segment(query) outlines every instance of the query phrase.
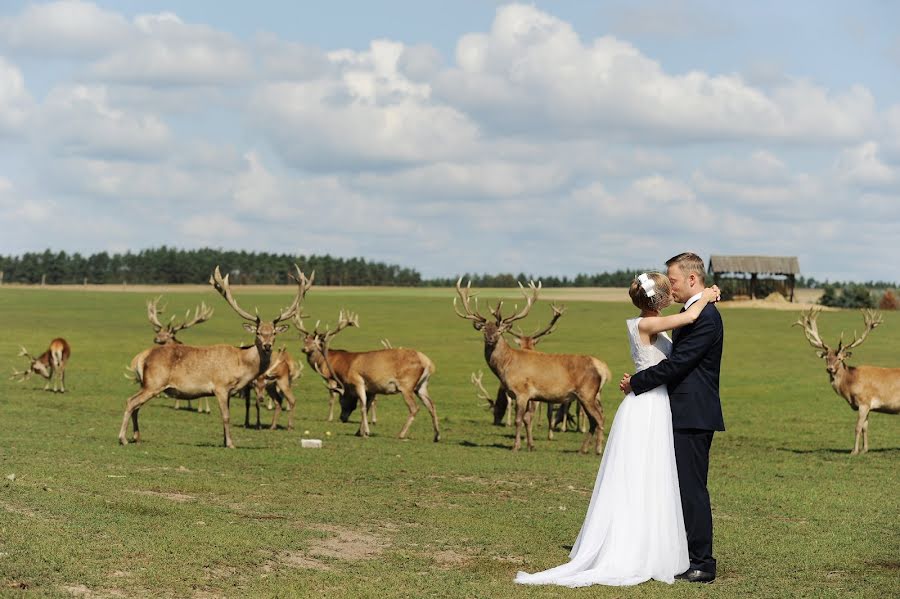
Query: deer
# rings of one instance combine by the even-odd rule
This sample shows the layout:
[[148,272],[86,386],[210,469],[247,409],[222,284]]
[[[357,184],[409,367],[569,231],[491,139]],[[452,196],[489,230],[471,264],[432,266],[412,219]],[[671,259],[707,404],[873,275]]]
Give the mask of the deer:
[[854,332],[854,339],[844,346],[843,332],[836,348],[831,348],[822,341],[817,328],[817,319],[822,309],[814,308],[801,313],[799,320],[792,326],[800,326],[811,346],[818,350],[817,356],[825,359],[831,385],[835,392],[846,400],[852,409],[859,412],[855,429],[855,443],[850,455],[858,455],[860,451],[860,439],[862,438],[862,454],[869,450],[868,435],[868,419],[870,411],[892,414],[900,414],[900,368],[889,368],[861,365],[856,367],[847,365],[846,361],[852,354],[851,350],[862,345],[870,332],[883,323],[882,315],[872,310],[863,310],[864,328],[862,335],[858,336]]
[[[476,393],[478,398],[486,401],[493,414],[495,426],[504,426],[504,413],[506,419],[505,426],[511,426],[513,412],[512,405],[507,399],[506,389],[500,385],[492,400],[482,383],[483,374],[479,371],[478,375],[472,373],[470,380],[476,388]],[[555,331],[557,322],[564,313],[565,308],[552,304],[553,317],[548,325],[528,335],[518,327],[514,327],[508,332],[519,347],[524,350],[533,350],[542,337]],[[548,410],[547,418],[548,422],[548,439],[552,439],[554,430],[561,422],[565,422],[570,401],[560,405],[554,423],[553,410]],[[535,409],[537,405],[533,402],[529,404],[529,409]]]
[[[453,303],[457,316],[472,321],[474,329],[483,333],[485,361],[506,389],[509,401],[514,401],[516,406],[516,434],[512,451],[519,451],[521,444],[521,430],[524,423],[528,450],[534,450],[532,431],[532,412],[528,412],[528,403],[533,400],[549,403],[562,403],[574,397],[589,416],[590,425],[580,449],[580,453],[587,453],[592,436],[595,440],[595,450],[598,455],[602,453],[604,419],[600,395],[602,388],[611,377],[608,365],[595,357],[582,355],[548,354],[532,350],[515,349],[508,344],[503,335],[514,323],[526,317],[537,299],[541,288],[540,284],[529,283],[530,295],[519,282],[526,306],[506,317],[502,315],[502,300],[490,312],[494,318],[493,322],[478,312],[477,299],[472,307],[471,280],[465,289],[461,288],[462,276],[456,283],[457,296]],[[457,299],[463,311],[459,309]]]
[[358,315],[341,311],[335,330],[318,331],[318,325],[311,331],[306,329],[299,314],[293,321],[303,340],[302,350],[312,368],[324,378],[332,397],[339,396],[341,408],[340,420],[346,423],[357,404],[361,404],[361,424],[356,436],[368,437],[370,433],[367,412],[376,395],[402,394],[410,414],[397,437],[405,439],[419,409],[416,401],[417,397],[430,413],[434,432],[434,443],[440,440],[439,420],[427,387],[430,377],[435,373],[435,364],[423,353],[412,349],[400,348],[388,348],[364,352],[354,352],[329,348],[330,343],[339,332],[351,326],[359,327]]
[[[160,322],[159,316],[166,308],[158,306],[163,296],[159,296],[147,301],[147,317],[155,333],[153,343],[158,345],[181,344],[176,336],[180,331],[185,330],[208,320],[213,314],[214,310],[203,302],[195,308],[193,317],[190,310],[186,312],[183,322],[176,325],[174,321],[176,316],[172,315],[166,325]],[[151,350],[147,349],[139,353],[132,359],[127,377],[133,378],[139,383],[144,361]],[[208,397],[201,397],[198,401],[198,413],[211,413]],[[179,409],[181,399],[175,399],[175,409]],[[191,400],[187,400],[189,404]]]
[[[141,389],[128,399],[119,434],[119,442],[123,445],[129,444],[126,436],[129,419],[133,422],[133,442],[140,442],[138,415],[142,405],[160,393],[183,399],[215,395],[222,419],[224,447],[235,448],[230,432],[230,396],[246,388],[269,368],[275,337],[290,327],[282,322],[290,320],[297,312],[314,279],[314,272],[308,279],[295,264],[297,289],[293,302],[272,320],[263,320],[258,313],[254,315],[241,308],[232,295],[228,274],[223,278],[217,266],[209,282],[236,313],[245,320],[244,328],[255,335],[254,345],[242,348],[224,344],[208,346],[193,346],[181,344],[163,345],[152,349],[145,359],[140,379]],[[293,425],[294,411],[290,411],[289,426]]]
[[[286,349],[282,348],[271,362],[270,367],[255,380],[253,384],[256,395],[256,428],[260,428],[260,408],[261,398],[265,392],[268,396],[270,404],[274,403],[275,413],[269,430],[277,430],[277,423],[283,407],[283,400],[287,400],[289,410],[293,411],[296,404],[291,388],[292,383],[299,377],[303,368],[302,364],[295,362]],[[245,413],[245,428],[249,428],[249,395],[247,395],[247,409]],[[290,418],[288,429],[293,430],[293,418]]]
[[19,382],[23,382],[34,373],[38,374],[48,380],[43,390],[51,390],[51,381],[53,392],[65,393],[65,368],[72,351],[69,344],[64,338],[55,338],[50,343],[48,349],[36,358],[31,355],[24,346],[20,346],[19,357],[25,357],[31,362],[25,371],[14,370],[11,379],[19,378]]

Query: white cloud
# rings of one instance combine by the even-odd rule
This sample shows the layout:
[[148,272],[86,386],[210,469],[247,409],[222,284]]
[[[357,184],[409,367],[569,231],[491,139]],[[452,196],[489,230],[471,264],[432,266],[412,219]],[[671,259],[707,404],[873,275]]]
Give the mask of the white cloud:
[[879,156],[879,145],[875,142],[869,141],[857,146],[843,151],[836,163],[835,167],[841,180],[850,184],[866,187],[890,185],[898,180],[897,173],[882,161]]
[[187,24],[171,12],[152,15],[141,15],[135,18],[135,34],[132,40],[92,65],[91,72],[93,76],[104,81],[135,84],[188,86],[225,85],[244,82],[251,74],[251,61],[248,52],[232,35],[218,31],[208,26]]
[[107,87],[102,86],[74,85],[55,88],[50,92],[41,109],[40,118],[40,129],[48,149],[57,154],[116,158],[161,156],[171,138],[170,130],[160,118],[152,114],[130,112],[110,105]]
[[499,8],[490,33],[463,35],[457,46],[457,66],[441,73],[434,82],[435,97],[477,115],[483,122],[506,132],[526,131],[567,136],[605,134],[632,140],[694,141],[740,139],[768,139],[807,143],[854,138],[873,126],[874,103],[870,92],[858,86],[837,95],[799,79],[778,88],[770,95],[748,85],[737,75],[713,76],[698,70],[679,75],[668,74],[654,61],[627,42],[605,35],[585,45],[570,24],[530,6],[512,5]]
[[33,102],[26,88],[24,78],[20,70],[0,55],[0,137],[21,133],[33,106]]
[[0,41],[11,49],[38,55],[69,59],[78,56],[95,55],[104,52],[129,39],[131,27],[125,18],[116,13],[104,10],[91,3],[78,0],[64,0],[42,4],[28,3],[18,15],[0,18]]

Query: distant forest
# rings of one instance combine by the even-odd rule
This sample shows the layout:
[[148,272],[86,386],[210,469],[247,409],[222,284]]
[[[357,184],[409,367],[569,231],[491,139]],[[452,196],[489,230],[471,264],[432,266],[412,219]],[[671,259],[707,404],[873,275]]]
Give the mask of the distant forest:
[[[184,250],[164,247],[121,254],[102,252],[87,256],[77,253],[55,252],[48,250],[15,256],[0,256],[0,283],[57,284],[205,284],[217,264],[237,284],[290,284],[289,274],[296,262],[306,274],[316,270],[316,283],[324,285],[403,286],[424,286],[443,287],[455,285],[457,277],[426,279],[415,269],[358,258],[341,258],[328,255],[310,256],[210,249]],[[611,272],[565,276],[504,273],[490,274],[464,273],[463,278],[478,287],[515,287],[518,281],[540,280],[544,287],[627,287],[642,270],[625,269]],[[816,288],[828,283],[800,276],[797,280],[797,287]],[[880,289],[897,287],[894,282],[870,281],[863,285]]]

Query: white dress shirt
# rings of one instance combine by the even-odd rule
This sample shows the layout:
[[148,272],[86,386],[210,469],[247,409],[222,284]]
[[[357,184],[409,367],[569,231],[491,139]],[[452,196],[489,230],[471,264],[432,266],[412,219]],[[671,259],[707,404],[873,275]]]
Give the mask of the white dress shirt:
[[702,295],[702,291],[694,295],[686,301],[683,308],[687,309],[695,302],[700,299]]

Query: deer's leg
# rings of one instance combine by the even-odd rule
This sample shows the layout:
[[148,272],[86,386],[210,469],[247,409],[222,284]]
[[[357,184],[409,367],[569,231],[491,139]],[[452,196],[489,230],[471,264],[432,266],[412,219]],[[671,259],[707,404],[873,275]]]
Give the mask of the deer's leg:
[[[278,391],[283,399],[287,399],[289,412],[288,417],[288,430],[293,430],[294,426],[294,420],[296,401],[291,389],[290,384],[286,379],[284,382],[278,382]],[[277,402],[278,407],[278,411],[280,411],[282,402]]]
[[580,453],[587,453],[592,435],[595,439],[595,448],[597,456],[602,453],[604,436],[604,419],[602,407],[597,394],[587,396],[591,399],[585,400],[582,396],[578,396],[578,400],[584,409],[591,421],[591,425],[585,435],[583,443],[580,449]]
[[[869,410],[868,406],[860,405],[859,407],[857,423],[855,429],[855,439],[854,448],[850,455],[855,455],[859,454],[860,439],[864,436]],[[867,443],[863,443],[863,452],[868,451]]]
[[365,384],[361,382],[354,386],[358,397],[361,409],[361,422],[359,431],[357,432],[357,436],[368,437],[370,433],[368,421],[368,407]]
[[416,393],[431,415],[434,432],[434,442],[440,442],[440,437],[439,422],[435,407],[427,389],[427,379],[419,387],[416,392]]
[[541,402],[530,401],[523,418],[526,430],[526,440],[528,451],[534,451],[533,432],[533,422],[536,411],[535,405]]
[[250,426],[249,416],[250,404],[250,398],[249,387],[246,387],[241,393],[245,400],[245,417],[244,428],[249,428]]
[[374,394],[370,400],[371,422],[373,425],[377,424],[377,398]]
[[122,423],[118,437],[120,444],[127,445],[128,441],[126,437],[129,418],[133,421],[134,434],[133,438],[135,442],[139,442],[140,438],[138,423],[138,411],[143,404],[162,390],[153,392],[143,389],[141,389],[127,400]]
[[[555,412],[552,404],[547,404],[546,408],[547,418],[548,431],[547,440],[553,440],[554,426],[554,420]],[[531,402],[532,406],[533,405],[539,402]],[[538,410],[541,408],[538,406]]]
[[327,421],[332,422],[334,418],[334,408],[336,399],[339,397],[339,393],[335,390],[331,389],[329,392],[329,412]]
[[224,441],[225,447],[233,449],[235,448],[230,433],[230,394],[227,390],[217,389],[215,393],[223,423]]
[[516,417],[515,422],[516,426],[515,439],[513,447],[513,451],[518,451],[521,446],[521,429],[528,406],[528,397],[514,397],[510,391],[509,393],[508,400],[510,404],[515,404],[516,412]]
[[402,439],[406,438],[407,433],[419,409],[419,408],[416,402],[416,396],[410,389],[402,389],[401,393],[407,405],[409,412],[408,418],[400,432],[398,437]]

